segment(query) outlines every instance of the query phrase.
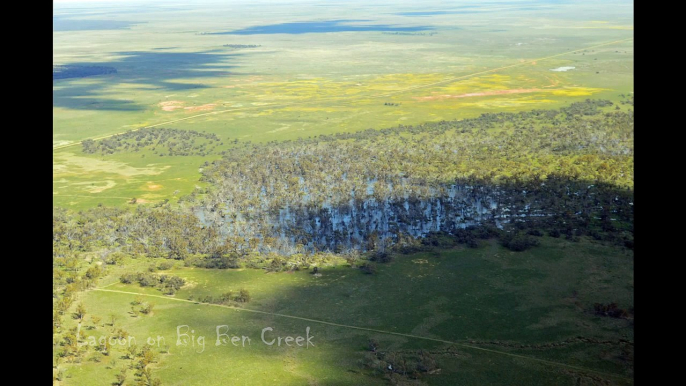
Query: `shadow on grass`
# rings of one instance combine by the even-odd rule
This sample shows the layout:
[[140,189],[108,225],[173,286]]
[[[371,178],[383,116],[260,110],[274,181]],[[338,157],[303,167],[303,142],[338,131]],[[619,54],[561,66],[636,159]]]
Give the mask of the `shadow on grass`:
[[361,22],[368,22],[371,20],[347,20],[312,21],[283,23],[250,27],[238,30],[212,33],[214,35],[246,35],[269,34],[294,34],[317,33],[344,32],[364,32],[368,31],[381,32],[411,32],[431,30],[434,27],[426,26],[408,26],[408,27],[377,24],[357,24]]
[[[230,69],[237,67],[228,63],[242,54],[230,54],[211,51],[183,53],[173,52],[128,51],[115,53],[122,58],[107,62],[77,62],[62,64],[61,66],[74,68],[96,66],[116,68],[116,73],[78,78],[53,80],[53,106],[72,109],[91,110],[139,111],[146,108],[127,98],[115,98],[108,96],[105,90],[108,86],[128,84],[135,85],[131,92],[151,90],[180,91],[207,88],[208,86],[196,80],[199,79],[231,75]],[[189,83],[190,78],[197,81]]]

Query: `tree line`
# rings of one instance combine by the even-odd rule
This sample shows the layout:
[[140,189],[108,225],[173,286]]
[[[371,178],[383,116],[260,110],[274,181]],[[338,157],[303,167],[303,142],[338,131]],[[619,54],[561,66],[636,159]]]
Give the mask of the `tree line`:
[[[273,256],[295,256],[306,265],[315,263],[301,256],[319,256],[352,250],[365,251],[411,239],[421,239],[433,231],[456,235],[460,230],[489,222],[499,229],[519,234],[503,241],[515,250],[532,246],[528,231],[572,238],[587,236],[633,247],[633,111],[608,111],[612,102],[587,100],[556,110],[537,110],[519,113],[485,114],[478,118],[382,129],[263,144],[239,143],[220,160],[205,164],[202,179],[210,184],[183,198],[178,208],[165,203],[155,208],[139,207],[134,211],[111,208],[97,208],[77,213],[57,209],[54,216],[55,253],[99,246],[126,253],[193,261],[193,265],[226,267],[260,259],[249,256]],[[146,138],[146,133],[131,132],[128,136]]]
[[124,133],[96,141],[88,138],[82,142],[82,149],[83,153],[105,155],[123,152],[138,152],[144,150],[151,150],[154,154],[172,156],[201,156],[212,154],[217,146],[224,144],[216,134],[196,131],[165,128],[142,128],[137,130],[130,130]]

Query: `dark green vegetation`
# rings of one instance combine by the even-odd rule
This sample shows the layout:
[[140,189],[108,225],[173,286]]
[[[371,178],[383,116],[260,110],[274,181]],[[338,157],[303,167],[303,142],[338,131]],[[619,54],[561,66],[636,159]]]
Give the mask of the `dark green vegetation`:
[[[56,360],[69,368],[90,355],[97,364],[113,349],[100,344],[77,346],[90,335],[70,325],[83,319],[87,308],[74,300],[96,296],[78,293],[94,287],[100,277],[116,278],[125,293],[155,287],[154,293],[222,307],[252,308],[341,324],[319,337],[334,343],[321,349],[347,357],[347,365],[327,369],[342,384],[376,382],[450,384],[459,376],[471,383],[504,383],[500,376],[526,383],[580,382],[626,384],[633,370],[633,310],[630,249],[633,245],[633,111],[616,111],[608,101],[585,101],[562,109],[511,114],[487,114],[475,119],[349,133],[260,145],[239,142],[218,161],[205,165],[203,175],[210,186],[182,199],[183,206],[163,204],[133,210],[101,207],[79,212],[56,208],[53,219]],[[175,361],[169,344],[155,355],[133,350],[126,365],[111,375],[126,380],[125,369],[132,369],[134,379],[182,379],[192,373],[163,370],[155,376],[158,361]],[[258,278],[225,280],[213,276],[198,290],[196,272],[258,272],[255,267],[268,272],[297,272],[327,284],[298,284],[287,279],[265,293]],[[187,324],[188,313],[168,314],[172,309],[136,301],[128,316],[142,322],[164,311],[165,323]],[[152,146],[149,137],[164,138],[164,145],[188,132],[153,130],[125,133],[114,142]],[[366,347],[361,334],[350,335],[345,326],[363,326],[377,330],[406,333],[415,338],[398,340],[381,332],[370,332],[376,341]],[[258,326],[269,321],[243,317],[231,325]],[[140,333],[151,333],[158,324],[130,325]],[[508,369],[491,379],[493,360]],[[154,259],[164,259],[149,266],[148,272],[130,270]],[[366,301],[349,291],[369,291],[377,295]],[[173,260],[185,266],[172,275],[155,271],[174,269]],[[478,363],[492,363],[477,372],[464,372],[464,366],[478,368]],[[211,323],[205,308],[195,323]],[[117,336],[130,334],[114,323],[110,327]],[[336,313],[325,301],[333,301],[347,313]],[[356,270],[355,276],[339,273],[344,266]],[[508,354],[524,355],[514,367]],[[398,315],[402,303],[404,320],[382,316]],[[424,341],[422,337],[435,338],[455,344]],[[311,366],[322,359],[302,359]],[[398,288],[397,283],[406,276],[411,279]],[[474,352],[474,346],[494,351]],[[63,318],[74,308],[72,320]],[[255,362],[248,355],[244,367]],[[303,306],[277,306],[292,302]],[[571,369],[554,363],[573,364]]]
[[[53,359],[55,386],[91,385],[629,385],[633,383],[634,336],[633,265],[633,19],[631,2],[474,1],[371,4],[354,1],[255,4],[243,2],[143,5],[55,5],[53,62],[59,68],[53,83]],[[304,347],[287,339],[268,346],[259,336],[267,326],[267,339],[302,336],[315,337]],[[228,339],[214,343],[220,326]]]
[[[633,112],[615,112],[608,101],[588,101],[561,109],[520,113],[485,114],[475,119],[321,136],[310,139],[258,145],[248,144],[238,145],[221,160],[204,167],[202,180],[211,183],[202,199],[190,196],[189,201],[196,204],[204,224],[216,226],[230,234],[241,234],[245,240],[256,236],[260,251],[277,250],[286,253],[299,243],[311,251],[367,248],[374,236],[392,244],[406,236],[421,237],[432,231],[453,233],[468,226],[489,222],[502,228],[506,223],[522,228],[541,228],[554,235],[564,234],[570,237],[585,235],[632,244],[633,202]],[[504,243],[516,249],[527,248],[526,238],[514,237]]]
[[59,66],[53,66],[53,79],[58,79],[79,78],[100,75],[118,73],[115,68],[106,66],[84,65],[63,65]]
[[158,275],[150,273],[140,272],[138,273],[126,273],[119,277],[120,283],[129,284],[136,281],[141,287],[156,287],[162,291],[166,295],[172,295],[185,284],[184,280],[176,276],[162,275]]
[[83,152],[90,154],[97,153],[103,155],[125,152],[138,152],[142,150],[151,150],[155,155],[164,156],[192,156],[197,155],[204,156],[212,153],[217,145],[224,145],[216,134],[185,130],[158,128],[144,128],[137,130],[115,135],[109,138],[96,141],[89,139],[82,142]]
[[[273,4],[268,7],[239,3],[198,3],[151,8],[141,4],[77,7],[55,5],[55,15],[67,24],[93,23],[100,30],[62,30],[55,33],[53,56],[54,65],[96,65],[117,68],[117,74],[55,80],[53,84],[54,206],[82,209],[103,205],[124,207],[135,196],[140,204],[154,204],[169,199],[174,205],[179,197],[192,193],[200,176],[198,165],[218,159],[222,151],[230,151],[233,140],[260,142],[291,140],[319,135],[478,117],[481,113],[517,112],[535,109],[556,109],[587,98],[609,99],[625,111],[630,107],[618,102],[633,92],[633,27],[631,2],[625,0],[610,4],[584,1],[531,4],[527,1],[490,2],[460,1],[454,8],[433,0],[419,4],[376,5],[356,0],[324,6],[315,1],[298,5],[299,12],[294,12],[293,4]],[[81,151],[81,141],[101,139],[130,130],[153,126],[214,133],[225,143],[214,154],[188,157],[160,156],[149,151],[121,152],[106,157]],[[314,28],[305,33],[271,33],[228,36],[214,32],[255,30],[287,24]],[[431,27],[424,32],[384,33],[384,26],[403,28]],[[103,20],[131,23],[128,29],[111,29]],[[360,30],[324,32],[336,22],[338,27],[365,27]],[[259,47],[234,50],[224,44]],[[324,23],[321,29],[302,23]]]
[[[221,160],[204,164],[203,178],[210,186],[181,199],[182,206],[165,203],[128,209],[100,207],[78,212],[56,208],[53,215],[54,317],[56,368],[70,368],[88,358],[98,364],[115,349],[99,343],[78,346],[103,325],[94,322],[91,334],[79,328],[95,298],[132,297],[126,294],[81,292],[95,287],[102,277],[121,290],[151,296],[171,296],[217,307],[238,307],[335,322],[341,326],[318,336],[331,342],[321,350],[347,359],[343,368],[304,353],[302,367],[326,362],[327,372],[342,384],[408,383],[452,384],[457,377],[476,383],[500,384],[503,379],[552,384],[567,382],[626,384],[633,370],[633,310],[630,249],[633,245],[633,111],[615,111],[611,102],[590,100],[557,110],[483,115],[479,118],[259,144],[236,142]],[[198,358],[190,357],[196,371],[155,370],[161,362],[177,362],[168,352],[185,349],[168,345],[152,354],[133,348],[124,367],[109,366],[113,380],[133,378],[150,385],[155,379],[178,380],[200,371]],[[135,151],[134,146],[150,147],[192,143],[202,133],[165,129],[148,129],[86,144],[85,148]],[[136,300],[127,316],[141,322],[124,322],[138,334],[153,334],[160,324],[145,321],[163,314],[165,327],[187,323],[189,313]],[[279,284],[265,284],[248,272],[298,272],[298,282],[279,278]],[[399,340],[379,332],[350,335],[345,326],[362,326],[376,330],[407,333],[415,338]],[[214,318],[203,307],[193,320],[211,331]],[[520,358],[513,368],[511,353],[576,366],[572,368]],[[276,321],[241,317],[231,325],[255,326]],[[113,314],[109,333],[124,337],[133,333],[115,325],[115,319],[128,317]],[[247,279],[225,280],[214,276],[235,271]],[[196,269],[211,276],[199,290]],[[350,291],[370,291],[376,295],[365,301]],[[282,375],[297,385],[302,379],[288,372]],[[492,379],[494,361],[505,369]],[[474,369],[491,362],[479,371],[465,372],[464,365]],[[243,366],[256,364],[248,353]],[[328,300],[347,312],[334,312]],[[425,341],[424,336],[456,344]],[[98,321],[109,314],[98,310]],[[378,341],[369,348],[369,336]]]
[[[515,384],[631,384],[633,364],[633,259],[630,252],[583,237],[579,242],[546,237],[540,238],[540,245],[524,252],[509,252],[492,239],[478,239],[476,248],[449,248],[439,236],[439,246],[424,245],[425,250],[404,255],[395,253],[391,263],[377,263],[375,274],[365,275],[343,262],[320,267],[316,276],[302,270],[269,274],[253,269],[207,269],[174,267],[172,273],[187,283],[174,296],[163,298],[157,290],[135,284],[118,284],[118,276],[134,267],[144,268],[154,261],[143,256],[124,258],[120,265],[102,264],[102,254],[85,253],[63,260],[54,268],[75,283],[87,281],[86,272],[94,266],[106,267],[98,279],[111,291],[68,292],[69,285],[59,281],[54,294],[60,300],[69,295],[76,300],[65,313],[55,313],[55,351],[57,367],[64,370],[65,384],[104,385],[113,382],[124,367],[131,383],[145,367],[165,384],[207,385],[227,383],[267,384],[278,378],[278,384],[299,385],[315,379],[328,384],[386,385],[392,379],[408,383],[415,378],[425,384],[452,385],[457,379],[466,384],[510,385]],[[80,321],[71,317],[81,302],[85,311],[80,330],[81,341],[90,342],[90,336],[123,336],[137,339],[131,355],[127,346],[113,345],[108,356],[100,345],[89,345],[76,350],[69,343],[75,341],[72,329]],[[316,347],[268,347],[260,341],[260,330],[269,325],[281,334],[299,332],[310,326]],[[233,334],[250,336],[252,343],[247,348],[214,347],[214,328],[225,323]],[[189,325],[206,338],[206,348],[175,346],[177,325]],[[153,356],[142,362],[147,337],[164,336],[165,342],[153,350]],[[597,305],[614,303],[628,313],[614,317],[599,315]],[[305,321],[240,310],[254,310],[309,318]],[[354,326],[409,335],[401,336],[345,327]],[[242,288],[249,296],[248,303],[238,300]],[[426,340],[421,337],[448,341],[454,344]],[[220,305],[239,306],[238,312]],[[338,326],[316,323],[318,319]],[[151,313],[143,312],[153,303]]]
[[[325,203],[336,205],[357,197],[385,197],[402,196],[412,192],[419,197],[430,197],[428,189],[462,180],[492,184],[503,184],[510,181],[523,183],[538,180],[544,183],[548,176],[610,184],[623,188],[633,188],[633,112],[601,111],[598,107],[612,106],[612,102],[587,100],[559,110],[537,110],[529,112],[485,114],[478,118],[458,121],[446,121],[415,126],[402,126],[386,129],[318,136],[314,138],[265,144],[244,144],[233,149],[223,160],[214,162],[203,171],[204,179],[215,185],[237,186],[237,179],[250,186],[249,193],[257,195],[264,187],[276,201],[271,207],[302,201],[313,201],[317,206]],[[293,193],[306,192],[309,199]],[[225,196],[235,196],[225,191],[218,191]]]
[[[520,251],[536,244],[531,238],[537,235],[564,236],[570,239],[587,236],[633,247],[633,112],[615,112],[608,101],[585,101],[563,109],[512,114],[487,114],[475,119],[324,136],[311,139],[254,145],[239,143],[220,160],[204,166],[203,179],[211,185],[183,198],[183,208],[161,203],[154,208],[139,207],[136,211],[97,208],[77,214],[67,211],[56,211],[56,246],[67,244],[63,234],[77,235],[67,242],[87,247],[104,240],[120,240],[117,246],[127,252],[178,259],[197,254],[219,258],[234,254],[220,266],[236,264],[235,260],[253,253],[291,255],[350,250],[382,251],[395,244],[401,247],[436,231],[459,237],[463,229],[486,224],[497,230],[504,246]],[[150,129],[87,145],[98,149],[104,141],[148,146],[172,143],[169,133],[180,139],[179,131]],[[148,137],[161,132],[156,142]]]

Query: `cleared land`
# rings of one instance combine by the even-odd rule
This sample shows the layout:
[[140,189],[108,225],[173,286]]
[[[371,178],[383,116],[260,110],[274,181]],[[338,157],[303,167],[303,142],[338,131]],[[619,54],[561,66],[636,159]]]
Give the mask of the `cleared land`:
[[[491,242],[483,242],[479,249],[460,249],[400,256],[394,262],[381,266],[378,275],[365,275],[344,265],[323,269],[320,278],[303,271],[268,274],[259,270],[208,270],[177,267],[163,272],[185,278],[187,284],[172,298],[165,299],[158,290],[116,283],[116,273],[102,280],[103,290],[86,291],[81,297],[90,315],[101,315],[104,325],[84,331],[87,336],[109,335],[116,328],[126,329],[139,343],[148,337],[163,336],[170,351],[161,346],[158,363],[152,367],[165,385],[202,385],[223,384],[228,380],[238,384],[267,384],[276,380],[281,384],[385,384],[364,363],[369,339],[375,339],[385,351],[406,352],[421,349],[432,351],[441,371],[421,378],[429,384],[454,384],[456,378],[467,384],[562,384],[605,380],[611,384],[631,384],[628,368],[633,342],[632,320],[595,316],[592,304],[613,301],[624,307],[633,307],[633,267],[624,251],[586,241],[579,244],[557,239],[544,239],[541,247],[521,253],[511,252]],[[125,348],[119,348],[109,358],[67,366],[68,384],[109,384],[126,360],[118,358]],[[241,288],[249,290],[253,299],[243,307],[258,313],[186,301]],[[260,339],[261,329],[272,326],[274,336],[303,335],[309,325],[314,347],[267,346]],[[230,335],[251,337],[250,346],[215,346],[217,325],[229,325]],[[136,299],[138,292],[143,300],[155,303],[154,314],[133,317],[130,303]],[[195,332],[196,346],[176,346],[178,325],[189,325]],[[147,267],[149,260],[127,261],[128,270]],[[205,335],[205,348],[202,354],[196,338]],[[117,317],[114,328],[105,324],[112,313]],[[275,315],[287,315],[310,319],[303,320]],[[452,345],[422,338],[455,342]],[[112,359],[117,365],[108,368]]]

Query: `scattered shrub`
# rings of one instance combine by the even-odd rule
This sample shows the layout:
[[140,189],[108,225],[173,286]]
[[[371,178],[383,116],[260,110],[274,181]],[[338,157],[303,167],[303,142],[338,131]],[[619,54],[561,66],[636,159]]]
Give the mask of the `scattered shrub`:
[[377,268],[375,263],[371,262],[366,262],[360,266],[360,270],[361,269],[363,273],[368,274],[374,274],[377,272]]
[[615,302],[606,305],[601,303],[594,303],[594,311],[596,315],[603,316],[607,316],[615,318],[629,318],[629,310],[619,308]]
[[238,296],[235,299],[237,302],[246,303],[250,301],[251,299],[251,297],[248,290],[244,289],[241,289],[239,292]]
[[538,245],[539,241],[528,235],[519,233],[517,234],[509,234],[501,238],[500,242],[504,247],[513,251],[523,251],[531,247]]
[[158,270],[167,270],[171,269],[174,265],[174,264],[172,261],[166,260],[164,261],[163,261],[157,266]]
[[527,235],[536,236],[536,237],[540,237],[544,236],[543,232],[541,230],[537,229],[531,229],[527,231]]
[[373,261],[381,263],[388,263],[392,261],[393,260],[393,256],[389,253],[384,251],[377,251],[375,252],[374,252],[370,260]]

